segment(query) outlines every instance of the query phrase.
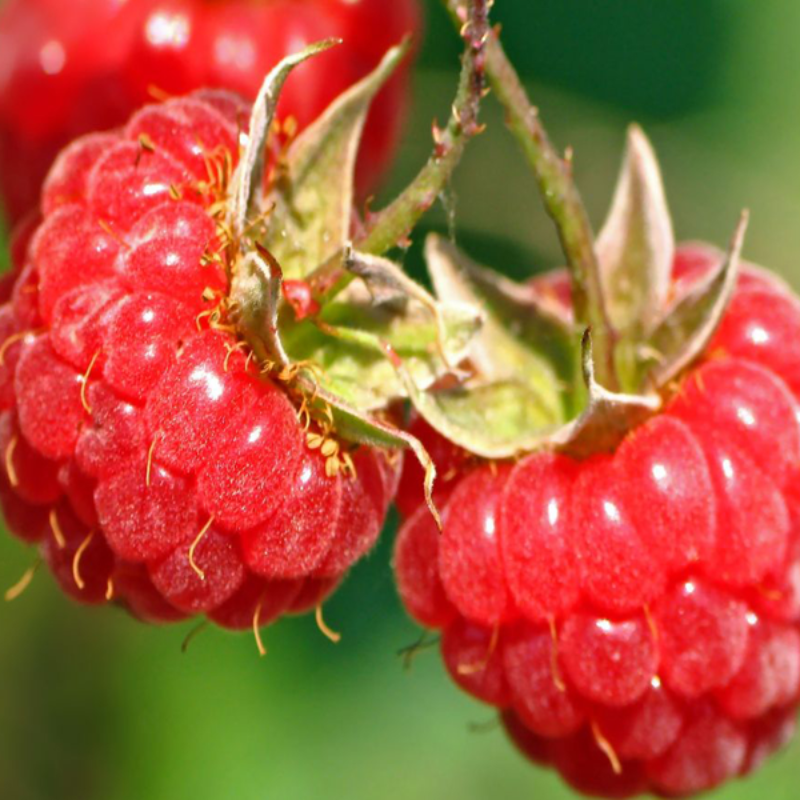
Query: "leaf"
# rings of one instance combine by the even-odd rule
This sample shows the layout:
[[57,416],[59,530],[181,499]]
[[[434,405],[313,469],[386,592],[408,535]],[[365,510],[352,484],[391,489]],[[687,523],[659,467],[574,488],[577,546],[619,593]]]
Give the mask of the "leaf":
[[647,343],[647,349],[657,360],[657,364],[650,372],[648,378],[655,387],[662,387],[684,370],[706,350],[724,315],[738,280],[741,252],[749,218],[748,212],[744,211],[741,215],[724,259],[717,269],[679,298],[677,304],[666,313]]
[[378,67],[369,75],[336,99],[318,119],[301,133],[291,146],[286,158],[285,168],[264,207],[272,207],[268,230],[263,243],[280,263],[287,278],[302,278],[344,248],[348,242],[353,208],[353,186],[356,157],[366,116],[372,100],[407,52],[408,46],[407,42],[389,50]]
[[548,442],[573,457],[582,458],[602,452],[613,452],[628,432],[643,422],[660,408],[662,400],[658,394],[639,395],[611,392],[600,385],[595,378],[591,331],[587,328],[582,341],[582,364],[584,379],[588,392],[588,402],[584,411],[574,420],[554,434]]
[[596,244],[607,311],[612,325],[624,336],[650,330],[661,314],[669,291],[675,243],[670,216],[658,163],[651,145],[639,126],[631,126],[628,131],[626,152],[611,209]]
[[254,210],[258,212],[261,207],[261,189],[263,181],[266,142],[275,112],[280,94],[286,79],[293,69],[306,60],[340,43],[338,39],[329,39],[308,46],[300,52],[284,58],[267,75],[253,105],[248,130],[247,142],[231,182],[232,200],[230,204],[229,220],[233,229],[240,237],[244,236],[248,226],[248,220]]
[[574,328],[555,303],[549,304],[524,286],[520,286],[488,269],[478,266],[448,241],[432,234],[426,241],[425,254],[432,282],[440,300],[462,302],[484,309],[485,323],[470,346],[470,360],[475,364],[483,383],[510,382],[530,386],[540,405],[545,406],[553,424],[562,420],[563,412],[560,396],[563,382],[572,383],[576,361]]

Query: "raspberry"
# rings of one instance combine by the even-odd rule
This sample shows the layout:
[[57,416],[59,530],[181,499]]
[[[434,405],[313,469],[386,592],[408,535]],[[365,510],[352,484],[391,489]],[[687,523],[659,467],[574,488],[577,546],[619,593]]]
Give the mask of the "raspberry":
[[513,615],[509,594],[502,575],[498,530],[498,508],[507,473],[496,474],[487,467],[473,472],[464,478],[451,495],[439,550],[439,560],[442,582],[446,592],[461,613],[477,622],[490,626],[500,624]]
[[[288,83],[281,100],[280,117],[307,126],[339,94],[376,66],[387,49],[422,26],[417,0],[364,0],[354,3],[343,0],[228,0],[219,3],[208,0],[132,0],[123,4],[94,0],[74,2],[68,15],[59,0],[9,0],[0,15],[0,169],[5,207],[14,222],[36,204],[41,183],[58,151],[78,135],[120,125],[157,90],[168,95],[183,95],[206,86],[229,89],[253,100],[260,86],[260,79],[281,58],[306,43],[339,36],[345,43],[318,63],[305,65]],[[365,145],[359,164],[359,181],[364,191],[374,187],[377,176],[386,170],[397,144],[408,95],[409,69],[405,66],[382,91],[367,121]],[[139,116],[137,122],[160,147],[166,132],[170,155],[197,169],[198,155],[191,156],[198,139],[218,142],[223,126],[195,103],[187,103],[168,120],[155,108]],[[50,182],[53,193],[64,198],[79,197],[90,170],[109,140],[106,134],[96,134],[72,146],[59,157],[66,169]],[[241,112],[241,105],[220,99],[217,110]],[[110,190],[115,179],[108,165],[102,167]],[[53,197],[44,199],[43,211],[49,215]],[[195,169],[198,179],[206,174]]]
[[[78,140],[59,157],[43,188],[43,220],[26,247],[15,246],[16,285],[0,311],[3,336],[0,376],[0,446],[5,460],[0,497],[11,530],[26,542],[38,544],[43,559],[66,595],[88,604],[117,601],[143,621],[163,623],[202,613],[222,626],[239,630],[267,625],[286,613],[303,613],[318,606],[376,541],[396,488],[401,461],[384,451],[324,438],[318,417],[301,415],[302,394],[250,351],[226,307],[229,286],[223,224],[215,208],[220,196],[208,186],[209,152],[235,167],[243,104],[236,97],[204,91],[139,111],[120,132]],[[312,450],[309,437],[326,441]]]
[[445,628],[458,614],[447,597],[440,575],[438,559],[440,533],[426,505],[420,501],[418,508],[405,523],[400,530],[395,548],[394,567],[400,593],[404,603],[411,616],[423,625],[432,628]]
[[103,537],[95,533],[78,519],[68,501],[55,508],[56,524],[62,541],[57,541],[54,536],[46,536],[41,543],[41,554],[61,589],[69,596],[86,604],[103,604],[107,601],[108,583],[114,571],[114,556]]
[[503,707],[510,703],[510,690],[499,651],[492,647],[492,630],[474,624],[462,618],[458,618],[444,630],[442,640],[442,655],[445,665],[454,681],[471,694],[490,704]]
[[[406,429],[423,444],[437,468],[437,476],[434,488],[434,499],[438,502],[443,502],[456,483],[466,464],[470,459],[469,455],[454,445],[424,422],[420,417],[414,416]],[[424,501],[424,473],[421,466],[414,459],[409,459],[402,472],[395,500],[400,513],[407,517],[411,516]]]
[[291,498],[291,502],[287,502],[266,520],[243,533],[242,545],[247,562],[253,571],[267,578],[276,576],[300,577],[314,571],[330,551],[337,536],[337,522],[341,515],[343,487],[340,477],[329,478],[325,473],[322,460],[309,453],[305,453],[298,474],[295,491]]
[[[453,680],[469,694],[502,710],[503,725],[520,750],[536,763],[553,765],[579,792],[621,798],[645,791],[678,796],[705,790],[752,770],[790,737],[800,692],[800,531],[796,509],[800,435],[797,378],[800,362],[787,344],[800,328],[800,303],[777,282],[745,270],[719,328],[702,359],[685,374],[663,409],[629,432],[613,450],[579,457],[541,449],[512,463],[487,464],[443,444],[438,447],[450,469],[447,489],[437,495],[443,522],[441,536],[418,495],[405,501],[394,561],[400,593],[408,611],[420,624],[442,630],[442,657]],[[672,291],[677,296],[708,274],[711,252],[693,247],[677,250]],[[535,292],[553,291],[568,305],[562,275],[535,282]]]

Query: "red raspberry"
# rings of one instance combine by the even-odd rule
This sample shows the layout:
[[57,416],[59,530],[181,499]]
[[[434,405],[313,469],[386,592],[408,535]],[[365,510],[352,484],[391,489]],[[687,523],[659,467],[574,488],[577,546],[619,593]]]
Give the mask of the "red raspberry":
[[[153,99],[153,89],[176,97],[207,86],[231,89],[253,100],[263,77],[278,60],[312,42],[340,36],[345,44],[316,63],[304,65],[288,82],[280,107],[280,118],[293,117],[302,127],[310,123],[336,96],[375,67],[387,49],[422,26],[417,0],[360,0],[272,0],[267,3],[250,0],[131,0],[123,4],[112,0],[8,0],[0,15],[0,171],[3,177],[3,201],[13,222],[35,205],[44,175],[59,150],[79,134],[121,125],[136,108]],[[369,116],[359,168],[361,188],[368,189],[388,166],[397,142],[408,96],[407,66],[384,88]],[[90,165],[95,147],[102,147],[102,136],[74,155],[74,180],[80,180],[79,162]]]
[[[434,499],[440,503],[444,501],[471,459],[469,455],[454,445],[433,429],[418,416],[413,416],[407,427],[407,431],[418,439],[426,449],[437,468],[437,475],[434,487]],[[420,464],[411,459],[406,462],[401,475],[396,497],[397,509],[406,517],[411,516],[425,500],[424,485],[424,471]]]
[[[621,798],[645,791],[673,796],[701,792],[754,769],[790,737],[800,692],[800,519],[797,515],[797,483],[800,460],[800,362],[789,343],[800,337],[800,302],[776,281],[760,273],[745,270],[728,311],[704,359],[685,376],[664,410],[630,432],[614,452],[578,459],[544,450],[512,464],[482,464],[464,457],[439,499],[443,522],[441,535],[418,497],[401,506],[407,517],[396,544],[395,565],[400,592],[409,613],[423,625],[442,630],[442,657],[451,676],[468,693],[501,709],[508,734],[533,762],[553,765],[579,792]],[[673,293],[679,296],[719,260],[709,248],[679,248],[675,262]],[[570,301],[563,274],[532,284],[567,306]],[[459,463],[454,446],[441,447],[449,465]]]
[[[26,247],[15,247],[16,285],[0,311],[4,339],[0,375],[0,444],[4,467],[0,497],[12,533],[36,545],[64,591],[78,601],[97,604],[116,599],[145,622],[168,622],[201,613],[232,629],[264,626],[283,614],[305,612],[321,603],[377,538],[396,487],[400,463],[383,451],[363,447],[339,456],[310,447],[299,419],[298,397],[287,383],[265,377],[226,314],[227,277],[224,260],[204,257],[219,251],[220,224],[210,208],[217,198],[199,179],[208,180],[203,153],[227,151],[235,164],[240,116],[247,108],[233,96],[204,91],[137,112],[121,132],[79,139],[59,157],[43,188],[44,219]],[[204,135],[204,152],[183,128],[186,120]],[[351,462],[353,470],[330,469]],[[210,324],[209,311],[220,317]]]

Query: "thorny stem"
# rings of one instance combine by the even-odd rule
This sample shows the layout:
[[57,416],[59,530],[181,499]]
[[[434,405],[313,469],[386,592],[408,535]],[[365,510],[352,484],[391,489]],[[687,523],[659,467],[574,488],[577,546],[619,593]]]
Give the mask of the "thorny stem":
[[[573,180],[571,162],[562,158],[550,140],[539,116],[538,109],[532,104],[516,71],[503,50],[496,31],[492,31],[486,46],[486,71],[493,90],[506,113],[506,123],[519,144],[536,177],[547,213],[554,221],[572,276],[573,303],[576,317],[581,327],[592,327],[598,380],[609,389],[617,388],[614,359],[615,334],[609,320],[602,288],[592,229],[580,195]],[[461,24],[460,0],[442,0],[456,24]]]
[[[371,215],[365,231],[354,243],[356,250],[380,256],[406,238],[419,220],[430,208],[446,186],[462,156],[468,141],[482,130],[478,122],[480,103],[483,96],[486,55],[485,50],[490,34],[488,16],[493,0],[462,0],[458,4],[460,19],[460,32],[466,43],[458,89],[448,124],[444,130],[434,129],[435,147],[429,160],[398,198],[381,211]],[[307,278],[315,299],[322,304],[337,294],[353,280],[353,274],[347,269],[341,254],[337,254]]]

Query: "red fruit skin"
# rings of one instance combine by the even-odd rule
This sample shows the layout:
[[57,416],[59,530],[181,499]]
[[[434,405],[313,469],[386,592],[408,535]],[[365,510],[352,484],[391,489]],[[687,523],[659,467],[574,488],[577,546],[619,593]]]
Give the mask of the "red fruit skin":
[[492,627],[514,617],[514,608],[503,574],[498,533],[499,511],[503,488],[510,471],[505,467],[499,474],[486,467],[467,475],[451,496],[443,520],[443,529],[439,552],[439,567],[445,592],[460,613],[482,624]]
[[236,593],[246,579],[246,570],[235,539],[210,528],[192,552],[193,567],[187,555],[193,541],[186,540],[181,547],[176,547],[162,560],[149,562],[149,574],[154,586],[173,606],[189,614],[200,613],[219,607]]
[[658,642],[643,615],[620,621],[611,620],[577,612],[567,618],[560,633],[560,654],[566,676],[581,695],[603,705],[624,707],[639,701],[650,687],[658,664]]
[[[399,592],[409,614],[421,624],[441,631],[443,657],[448,674],[466,693],[500,710],[509,737],[527,760],[556,769],[575,790],[596,797],[627,797],[646,792],[667,796],[691,796],[751,772],[792,739],[800,697],[800,357],[800,303],[778,279],[746,265],[725,317],[706,355],[681,380],[661,412],[630,432],[615,450],[578,460],[549,450],[531,454],[512,464],[484,464],[446,444],[417,420],[411,426],[447,466],[446,487],[436,490],[445,524],[441,536],[420,499],[421,476],[407,469],[400,484],[410,511],[398,534],[394,562]],[[719,251],[694,245],[677,248],[672,295],[676,300],[720,263]],[[534,280],[531,291],[571,311],[569,284],[563,271]],[[486,537],[486,519],[497,523]],[[406,486],[414,477],[416,493]]]
[[[434,501],[439,505],[443,505],[452,490],[469,467],[470,457],[437,432],[420,417],[413,416],[406,429],[421,442],[428,452],[437,469],[437,474],[434,486]],[[399,512],[405,518],[412,516],[421,505],[425,504],[424,481],[425,476],[422,467],[416,459],[408,459],[403,469],[396,497],[396,504]]]
[[393,493],[384,455],[375,450],[364,448],[359,450],[352,456],[356,472],[355,476],[343,474],[340,482],[341,488],[338,508],[335,513],[335,495],[331,494],[326,498],[329,504],[329,515],[336,519],[331,545],[322,561],[312,573],[315,578],[331,579],[343,574],[349,566],[368,552],[377,540]]
[[112,599],[124,605],[131,614],[140,621],[149,624],[168,624],[184,620],[189,615],[180,611],[167,601],[161,593],[156,589],[143,565],[135,565],[118,561],[112,577]]
[[260,627],[268,625],[290,610],[292,603],[302,589],[302,581],[268,581],[249,575],[239,589],[231,598],[209,613],[209,617],[217,624],[230,630],[247,630],[254,627]]
[[114,557],[103,537],[79,520],[68,506],[62,505],[56,509],[59,529],[64,541],[59,543],[52,535],[44,538],[41,547],[42,556],[63,592],[73,599],[83,604],[98,605],[107,602],[108,587],[114,568]]
[[664,589],[665,571],[658,554],[649,548],[635,523],[631,509],[630,490],[620,475],[617,462],[606,456],[597,456],[583,462],[581,473],[575,484],[574,529],[581,569],[581,583],[584,595],[595,608],[613,615],[629,614],[653,601]]
[[570,737],[561,739],[553,743],[551,753],[553,763],[568,784],[582,794],[612,798],[629,798],[641,793],[648,788],[640,761],[621,762],[617,771],[611,761],[599,747],[595,738],[589,730],[585,728]]
[[281,579],[301,578],[318,570],[326,556],[330,553],[339,530],[339,520],[347,519],[346,526],[354,521],[342,514],[342,498],[349,490],[341,476],[329,477],[325,474],[323,461],[309,452],[303,458],[291,499],[266,521],[244,533],[242,539],[245,562],[252,571],[266,578]]
[[557,660],[556,641],[546,628],[523,623],[513,627],[504,638],[503,661],[513,706],[522,721],[536,734],[551,739],[559,739],[572,734],[581,728],[585,721],[585,704],[578,694],[569,690],[563,679]]
[[298,615],[305,614],[318,608],[331,596],[341,583],[343,576],[339,575],[328,578],[307,577],[301,581],[299,590],[292,598],[287,610],[287,614]]
[[662,755],[674,744],[683,729],[684,722],[683,703],[666,689],[659,678],[654,678],[646,693],[635,703],[622,708],[595,705],[594,712],[597,728],[621,759],[649,761]]
[[[77,141],[59,158],[43,189],[43,221],[32,231],[27,222],[13,243],[14,281],[0,307],[0,500],[11,534],[38,549],[64,593],[84,604],[119,603],[144,622],[163,623],[202,613],[224,627],[240,631],[270,624],[285,614],[305,613],[324,603],[351,567],[374,546],[397,488],[402,461],[398,454],[363,446],[348,453],[353,470],[309,447],[297,406],[300,401],[266,373],[238,335],[226,311],[227,265],[205,264],[204,254],[220,251],[220,231],[212,213],[213,194],[202,190],[194,130],[209,149],[229,150],[234,167],[238,154],[238,118],[247,106],[234,95],[206,90],[138,111],[120,131]],[[208,326],[208,290],[219,297],[223,325]],[[191,200],[173,198],[168,190],[173,183],[186,187]],[[141,134],[154,143],[155,149],[141,149]]]
[[431,628],[445,628],[458,613],[448,598],[441,580],[439,565],[439,553],[441,534],[429,509],[422,504],[401,528],[396,543],[394,557],[394,567],[397,583],[407,612],[421,625]]
[[8,532],[26,544],[36,544],[50,532],[47,507],[31,505],[22,500],[4,477],[0,482],[0,504],[6,528]]
[[511,695],[504,669],[502,643],[497,635],[491,630],[474,625],[460,618],[444,629],[442,636],[442,657],[446,667],[453,680],[467,692],[482,701],[501,708],[511,704]]
[[748,748],[747,729],[738,725],[722,713],[710,702],[699,701],[695,706],[691,717],[676,742],[663,756],[647,763],[646,770],[650,783],[656,791],[669,795],[689,795],[723,783],[741,773],[745,766]]
[[[280,119],[292,117],[305,128],[335,97],[374,68],[387,49],[411,33],[420,38],[421,16],[418,0],[362,0],[354,4],[343,0],[224,0],[131,0],[123,4],[108,0],[75,0],[68,15],[59,0],[8,0],[0,12],[0,172],[3,176],[3,204],[13,223],[37,204],[41,183],[59,150],[80,134],[121,126],[135,109],[159,95],[179,96],[204,87],[223,87],[253,100],[265,75],[279,59],[312,42],[336,36],[344,44],[297,69],[288,81],[278,111]],[[374,187],[378,176],[386,171],[397,143],[409,95],[409,64],[407,59],[376,99],[367,123],[357,175],[363,193]],[[61,155],[58,163],[69,167],[50,176],[50,194],[65,198],[80,194],[82,177],[104,139],[98,137]],[[53,209],[46,198],[43,209],[47,214]]]
[[573,488],[576,470],[570,459],[547,453],[530,455],[514,468],[505,487],[501,507],[501,527],[504,532],[501,541],[503,565],[511,593],[520,611],[530,619],[546,621],[548,617],[569,612],[580,596],[579,562],[576,557],[576,543],[572,534],[574,527],[572,520]]
[[677,571],[709,558],[715,547],[717,523],[715,495],[706,459],[697,439],[686,425],[673,417],[662,416],[653,419],[638,429],[621,444],[617,458],[624,482],[636,486],[636,491],[628,493],[630,514],[647,547],[667,563],[668,569]]

